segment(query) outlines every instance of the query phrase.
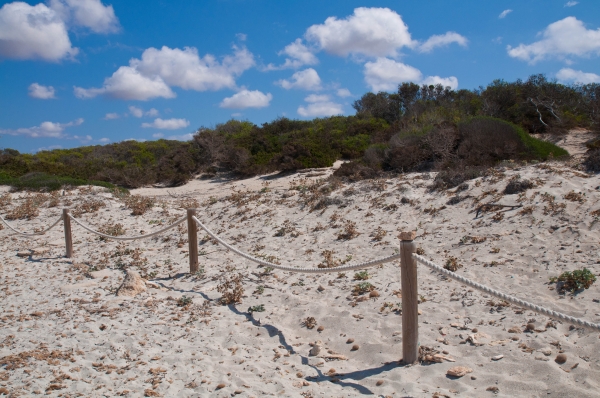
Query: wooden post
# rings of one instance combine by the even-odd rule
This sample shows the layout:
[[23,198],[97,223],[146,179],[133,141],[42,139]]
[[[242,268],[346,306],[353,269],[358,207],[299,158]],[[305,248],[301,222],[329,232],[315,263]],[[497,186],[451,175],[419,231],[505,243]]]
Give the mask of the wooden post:
[[66,258],[73,258],[73,247],[71,230],[71,226],[69,214],[70,214],[70,210],[65,208],[63,211],[64,235],[65,233]]
[[417,274],[417,264],[412,255],[417,250],[413,241],[416,236],[416,231],[402,231],[399,237],[401,240],[401,278],[402,300],[402,347],[403,363],[410,364],[417,362],[418,358],[418,297]]
[[197,227],[196,222],[191,218],[196,215],[196,209],[187,209],[188,236],[189,250],[189,254],[190,274],[197,273],[199,264],[198,259],[198,250]]

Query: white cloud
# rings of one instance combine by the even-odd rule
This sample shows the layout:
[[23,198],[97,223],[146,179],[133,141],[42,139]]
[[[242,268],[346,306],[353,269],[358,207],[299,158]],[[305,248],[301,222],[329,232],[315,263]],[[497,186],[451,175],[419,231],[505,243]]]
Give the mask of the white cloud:
[[343,89],[338,89],[336,93],[339,97],[343,98],[352,96],[351,92],[347,89],[345,88],[341,88]]
[[28,88],[30,97],[40,99],[55,99],[55,91],[54,87],[50,86],[44,86],[37,83],[32,83]]
[[452,43],[456,43],[463,47],[467,47],[468,40],[463,36],[455,32],[450,31],[442,35],[433,35],[426,41],[422,44],[418,48],[420,52],[431,52],[434,48],[439,47],[446,46]]
[[257,108],[263,108],[269,106],[272,96],[270,93],[265,94],[257,90],[251,91],[244,89],[230,97],[223,99],[219,106],[222,108],[236,109]]
[[374,92],[383,91],[396,91],[399,84],[405,82],[413,82],[419,84],[435,85],[439,83],[445,86],[449,86],[453,89],[458,88],[458,81],[456,77],[442,78],[438,76],[430,76],[423,78],[422,72],[411,66],[386,58],[379,58],[374,62],[366,62],[364,70],[365,80]]
[[314,65],[319,63],[318,59],[308,47],[301,42],[303,41],[299,38],[285,47],[284,50],[280,51],[277,55],[287,55],[288,57],[283,65],[277,66],[270,64],[264,69],[268,70],[278,70],[292,68],[293,70],[305,65]]
[[104,120],[112,120],[120,118],[120,115],[117,113],[107,113],[104,118]]
[[581,71],[574,70],[570,68],[562,68],[556,75],[557,79],[564,82],[571,82],[584,84],[595,83],[600,83],[600,75],[593,73],[588,73]]
[[129,106],[128,108],[131,115],[135,117],[140,118],[143,116],[143,111],[141,108],[134,106]]
[[62,145],[50,145],[52,146],[42,147],[38,148],[35,152],[47,151],[51,151],[57,149],[61,149],[63,148]]
[[155,117],[159,115],[159,111],[157,109],[153,108],[151,108],[151,109],[145,112],[145,116],[151,117]]
[[569,1],[563,6],[566,7],[572,7],[578,4],[578,2],[576,1]]
[[323,95],[311,94],[305,98],[305,101],[310,103],[321,102],[326,102],[330,100],[330,99],[329,95]]
[[305,117],[324,117],[343,114],[343,109],[341,104],[336,103],[327,101],[328,102],[316,102],[308,104],[306,107],[300,105],[297,111],[299,115]]
[[279,85],[285,89],[289,89],[296,88],[294,89],[313,90],[319,90],[321,87],[321,80],[316,71],[311,68],[309,68],[302,71],[297,72],[293,74],[290,80],[281,79],[275,83]]
[[160,50],[155,48],[146,49],[143,53],[141,59],[131,59],[128,66],[122,66],[110,77],[105,80],[102,88],[93,88],[87,89],[75,87],[75,95],[81,98],[90,98],[100,95],[105,95],[115,98],[129,100],[146,100],[157,97],[174,98],[176,95],[169,86],[176,86],[186,90],[204,91],[209,90],[218,90],[224,88],[236,88],[235,78],[255,64],[254,57],[247,49],[234,47],[234,54],[226,56],[219,63],[213,55],[206,55],[200,59],[197,49],[190,47],[180,49],[163,46]]
[[100,0],[49,0],[50,7],[60,16],[62,20],[72,25],[86,27],[96,33],[117,33],[120,29],[119,22],[114,12],[112,5],[104,6]]
[[395,91],[399,83],[406,82],[420,82],[422,78],[422,73],[417,69],[411,66],[386,58],[379,58],[374,62],[367,62],[364,67],[365,80],[374,92],[383,91]]
[[6,4],[0,8],[0,57],[18,59],[38,59],[55,62],[67,58],[72,58],[78,53],[78,49],[72,47],[67,31],[67,26],[55,11],[40,3],[34,6],[20,1]]
[[164,134],[162,133],[156,133],[152,135],[153,138],[157,138],[157,139],[165,137],[164,136]]
[[453,76],[444,78],[437,76],[428,76],[419,83],[428,85],[435,85],[440,84],[444,87],[450,87],[454,91],[458,86],[458,79]]
[[99,95],[105,95],[109,97],[125,100],[147,100],[158,97],[169,98],[174,98],[176,95],[160,76],[154,76],[148,77],[143,75],[134,68],[126,66],[122,66],[110,77],[105,79],[104,83],[102,88],[93,88],[87,89],[79,87],[74,87],[74,92],[75,96],[81,99],[93,98]]
[[103,137],[105,138],[100,138],[98,141],[101,143],[107,143],[111,141],[109,138]]
[[174,130],[184,128],[189,126],[190,122],[185,119],[178,119],[174,118],[170,119],[165,119],[157,118],[151,123],[142,123],[141,127],[146,128],[153,128],[169,130]]
[[191,133],[187,133],[189,134],[177,135],[172,135],[165,138],[171,140],[185,141],[189,141],[193,139],[193,134]]
[[236,36],[237,39],[238,37],[238,40],[242,41],[246,41],[247,39],[247,34],[241,33],[237,33]]
[[505,17],[514,10],[511,9],[507,9],[503,11],[499,14],[498,18],[501,19],[505,18]]
[[388,8],[368,8],[362,7],[355,9],[353,15],[341,20],[334,17],[327,18],[324,24],[314,25],[307,29],[305,36],[308,40],[317,44],[319,48],[329,53],[340,56],[345,56],[351,54],[360,54],[368,56],[397,56],[397,50],[403,47],[413,47],[417,44],[412,40],[407,26],[403,21],[400,15]]
[[83,117],[67,123],[59,123],[47,121],[43,122],[38,126],[28,128],[10,129],[0,129],[0,134],[17,135],[24,135],[33,138],[64,138],[68,137],[64,132],[65,128],[81,125],[84,121]]
[[574,17],[567,17],[551,24],[541,33],[542,39],[529,45],[521,44],[517,47],[513,48],[509,45],[507,49],[509,56],[533,63],[549,57],[555,57],[559,59],[563,59],[568,56],[588,56],[594,54],[600,54],[600,29],[594,30],[590,29],[586,29],[583,23]]

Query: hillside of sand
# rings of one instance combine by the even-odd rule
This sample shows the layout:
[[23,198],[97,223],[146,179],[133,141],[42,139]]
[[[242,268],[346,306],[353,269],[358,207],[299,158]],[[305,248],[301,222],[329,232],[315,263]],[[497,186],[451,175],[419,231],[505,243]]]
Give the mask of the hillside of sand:
[[[461,396],[594,397],[600,389],[600,333],[531,312],[457,283],[419,265],[419,345],[450,360],[407,366],[400,364],[402,342],[400,269],[397,261],[368,269],[366,273],[297,274],[260,267],[230,252],[199,230],[200,272],[189,274],[186,223],[150,239],[121,242],[101,239],[73,223],[74,258],[66,259],[62,224],[44,235],[28,238],[15,235],[6,226],[0,233],[0,393],[23,397],[38,394],[67,397],[84,396],[235,396],[348,397],[367,395],[399,397],[450,397]],[[410,173],[395,178],[348,183],[329,179],[331,168],[283,176],[273,175],[242,180],[198,179],[175,189],[143,188],[126,197],[92,186],[53,194],[4,193],[0,200],[0,212],[14,228],[30,233],[50,225],[68,207],[78,220],[104,233],[131,236],[153,232],[184,216],[186,208],[198,207],[198,218],[226,241],[251,254],[282,265],[297,267],[337,266],[386,256],[398,252],[398,231],[416,229],[419,252],[439,265],[454,264],[460,275],[528,301],[600,324],[600,280],[573,295],[548,280],[565,272],[585,268],[600,276],[600,178],[559,163],[520,165],[507,163],[487,175],[447,191],[430,190],[435,173]],[[115,295],[127,270],[134,270],[148,281],[134,297]],[[472,371],[461,377],[449,377],[446,371],[460,365]],[[222,305],[223,291],[241,302]],[[518,206],[481,208],[486,203]],[[320,355],[310,355],[314,345],[320,348]]]

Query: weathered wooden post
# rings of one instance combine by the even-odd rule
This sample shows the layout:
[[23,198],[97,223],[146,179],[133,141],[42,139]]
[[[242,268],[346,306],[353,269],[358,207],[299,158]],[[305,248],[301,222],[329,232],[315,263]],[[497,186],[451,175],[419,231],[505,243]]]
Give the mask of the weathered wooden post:
[[199,264],[198,259],[198,250],[197,227],[196,223],[192,217],[196,215],[196,209],[187,209],[188,238],[189,250],[189,254],[190,274],[197,273]]
[[64,235],[65,233],[66,258],[73,258],[73,247],[71,229],[70,216],[70,210],[65,208],[63,211]]
[[418,297],[417,274],[417,264],[412,254],[417,250],[413,241],[416,236],[416,231],[402,231],[399,237],[401,240],[401,278],[402,300],[402,323],[403,363],[410,364],[417,362],[418,358]]

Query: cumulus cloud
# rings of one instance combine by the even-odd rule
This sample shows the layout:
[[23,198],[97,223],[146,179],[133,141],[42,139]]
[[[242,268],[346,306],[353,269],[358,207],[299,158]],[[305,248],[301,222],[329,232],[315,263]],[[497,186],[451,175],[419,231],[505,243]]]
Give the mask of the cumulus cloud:
[[49,5],[63,20],[71,25],[85,27],[96,33],[117,33],[120,29],[119,22],[114,12],[112,5],[104,6],[100,0],[50,0]]
[[270,64],[264,69],[269,70],[278,70],[291,68],[292,69],[296,69],[305,65],[314,65],[319,63],[318,59],[308,47],[301,42],[303,41],[299,38],[285,47],[278,55],[288,55],[283,65],[277,66]]
[[117,113],[107,113],[104,118],[104,120],[112,120],[120,118],[120,115]]
[[[67,123],[60,123],[47,121],[43,122],[38,126],[28,128],[8,129],[0,129],[0,134],[17,135],[24,135],[33,138],[64,138],[68,137],[64,132],[65,128],[81,125],[84,121],[83,117]],[[77,135],[72,138],[79,138]]]
[[257,90],[251,91],[244,89],[230,97],[225,98],[220,104],[221,108],[235,109],[258,108],[263,108],[269,106],[272,96],[270,93],[265,94]]
[[114,13],[113,7],[103,5],[100,0],[50,0],[48,5],[41,3],[33,6],[23,2],[17,1],[5,4],[0,9],[0,57],[23,60],[28,59],[37,59],[53,62],[57,62],[63,59],[72,59],[77,55],[79,50],[73,47],[68,34],[68,30],[74,27],[85,27],[96,33],[113,33],[119,30],[119,23]]
[[306,106],[299,106],[297,112],[300,116],[305,117],[326,117],[330,116],[343,114],[343,109],[342,105],[334,102],[330,101],[328,96],[311,95],[305,98],[305,100],[310,103]]
[[105,79],[103,87],[99,88],[91,88],[87,89],[79,87],[74,87],[74,93],[77,98],[84,99],[93,98],[99,95],[103,95],[117,99],[128,100],[140,100],[145,101],[150,99],[159,97],[168,98],[174,98],[176,95],[160,76],[148,76],[142,75],[139,71],[134,68],[126,66],[122,66],[110,77]]
[[516,47],[507,46],[509,56],[523,60],[533,64],[546,58],[555,57],[559,59],[563,59],[568,56],[578,56],[582,57],[594,54],[600,54],[600,29],[594,30],[586,28],[583,23],[574,17],[567,17],[551,24],[541,33],[542,39],[531,44],[526,45],[522,44]]
[[293,74],[290,80],[283,79],[276,82],[279,85],[285,89],[292,89],[315,90],[319,90],[321,87],[321,80],[317,72],[313,68],[309,68],[302,71],[297,72]]
[[158,116],[159,115],[159,111],[157,109],[153,108],[151,108],[151,109],[145,112],[145,116],[152,117]]
[[341,97],[342,98],[348,97],[352,96],[351,92],[347,89],[345,88],[341,88],[336,91],[337,96]]
[[141,108],[134,106],[129,106],[128,108],[131,115],[135,117],[140,118],[143,116],[143,111]]
[[65,23],[55,11],[49,8],[44,3],[33,6],[23,2],[14,2],[6,4],[0,8],[0,57],[16,59],[38,59],[55,62],[65,58],[73,58],[78,52],[77,48],[72,47],[67,31],[67,27]]
[[190,122],[185,119],[178,119],[174,118],[170,119],[165,119],[157,118],[151,123],[142,123],[141,127],[146,128],[152,128],[168,130],[174,130],[184,128],[189,126]]
[[417,69],[411,66],[386,58],[379,58],[374,62],[367,62],[364,67],[365,82],[370,86],[373,91],[395,91],[399,83],[404,82],[420,82],[422,78],[422,73]]
[[503,11],[499,14],[498,18],[501,19],[505,18],[505,17],[514,10],[511,9],[507,9]]
[[55,99],[55,89],[51,86],[44,86],[37,83],[32,83],[28,88],[30,97],[40,99]]
[[128,66],[122,66],[110,77],[105,80],[102,88],[75,88],[75,95],[81,98],[90,98],[100,95],[104,95],[115,98],[129,100],[147,100],[158,97],[173,98],[177,95],[171,90],[171,86],[179,87],[183,89],[200,91],[217,90],[224,88],[236,88],[235,78],[251,67],[255,65],[254,56],[247,49],[234,47],[234,53],[223,58],[220,63],[213,55],[206,55],[200,59],[196,48],[188,47],[181,49],[163,46],[160,50],[155,48],[146,49],[143,53],[141,59],[131,59]]
[[412,82],[420,84],[435,85],[439,83],[445,86],[449,86],[453,89],[458,88],[458,81],[456,77],[442,78],[438,76],[429,76],[424,79],[421,71],[411,66],[386,58],[379,58],[374,62],[366,62],[364,69],[365,81],[370,86],[373,91],[395,91],[400,83],[407,82]]
[[467,47],[468,40],[463,36],[455,32],[450,31],[442,35],[433,35],[426,41],[417,48],[421,52],[431,52],[434,48],[439,47],[447,46],[452,43],[456,43],[463,47]]
[[562,68],[556,75],[557,79],[564,82],[571,82],[583,84],[596,83],[600,83],[600,75],[593,73],[587,73],[579,70],[574,70],[570,68]]
[[578,2],[576,1],[569,1],[563,6],[566,7],[572,7],[578,4]]
[[111,141],[109,138],[103,137],[105,138],[100,138],[98,141],[98,142],[103,143],[107,143]]
[[319,48],[331,54],[342,56],[346,56],[350,54],[360,54],[368,56],[396,56],[398,48],[407,47],[414,47],[417,43],[412,40],[407,26],[398,14],[388,8],[368,8],[363,7],[355,9],[353,14],[345,19],[338,19],[334,17],[330,17],[322,24],[310,26],[304,35],[308,40],[317,44]]

